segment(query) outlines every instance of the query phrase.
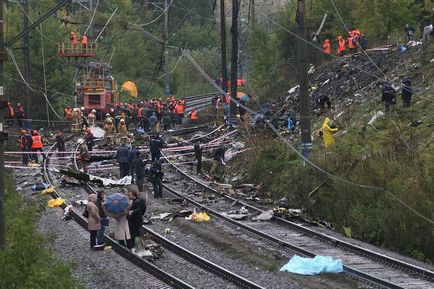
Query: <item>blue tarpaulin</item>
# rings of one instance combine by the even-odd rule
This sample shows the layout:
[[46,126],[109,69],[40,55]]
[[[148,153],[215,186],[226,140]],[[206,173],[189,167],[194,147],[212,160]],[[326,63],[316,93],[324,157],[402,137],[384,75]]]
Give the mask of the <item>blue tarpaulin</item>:
[[316,275],[326,273],[338,273],[343,272],[343,268],[342,261],[338,259],[334,260],[331,256],[316,256],[313,258],[304,258],[296,255],[291,258],[289,262],[283,266],[280,270],[281,271],[299,274],[304,275]]

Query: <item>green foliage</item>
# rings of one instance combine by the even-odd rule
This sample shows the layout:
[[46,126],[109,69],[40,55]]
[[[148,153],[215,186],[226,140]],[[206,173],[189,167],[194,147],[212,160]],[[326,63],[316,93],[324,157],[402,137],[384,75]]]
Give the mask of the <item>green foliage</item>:
[[37,218],[37,211],[35,205],[24,204],[18,196],[10,184],[7,190],[5,212],[7,233],[6,236],[6,247],[4,251],[0,251],[0,289],[21,288],[39,288],[43,289],[56,288],[82,288],[71,276],[71,266],[62,263],[57,260],[49,249],[49,239],[36,231],[35,226],[35,222]]
[[[244,165],[251,182],[260,183],[262,196],[276,199],[287,197],[292,206],[303,208],[314,218],[328,221],[334,224],[337,230],[343,232],[345,227],[351,228],[353,237],[401,252],[424,261],[434,261],[434,251],[432,247],[434,232],[430,223],[424,220],[405,206],[409,206],[430,219],[434,219],[433,158],[433,153],[416,151],[417,145],[415,141],[404,142],[398,134],[402,134],[406,140],[416,136],[407,130],[398,133],[391,122],[376,141],[374,136],[368,141],[379,145],[373,146],[356,133],[341,138],[332,150],[326,152],[319,150],[314,153],[312,160],[327,171],[352,183],[346,183],[330,178],[309,166],[304,166],[297,156],[285,144],[271,140],[254,142],[256,149],[243,158]],[[378,188],[362,188],[353,184],[362,184]],[[321,183],[325,184],[317,191],[313,190]],[[405,205],[398,201],[397,196]]]

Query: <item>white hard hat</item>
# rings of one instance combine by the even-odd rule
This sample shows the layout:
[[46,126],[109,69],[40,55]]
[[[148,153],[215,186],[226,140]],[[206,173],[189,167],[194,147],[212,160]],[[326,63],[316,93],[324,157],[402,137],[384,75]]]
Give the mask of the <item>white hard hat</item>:
[[96,110],[94,109],[92,109],[92,113],[96,113]]
[[82,112],[85,108],[83,107],[81,107]]
[[106,113],[106,116],[110,116],[110,114],[108,113]]
[[84,143],[84,139],[82,138],[80,138],[77,140],[77,144],[81,145],[82,144]]

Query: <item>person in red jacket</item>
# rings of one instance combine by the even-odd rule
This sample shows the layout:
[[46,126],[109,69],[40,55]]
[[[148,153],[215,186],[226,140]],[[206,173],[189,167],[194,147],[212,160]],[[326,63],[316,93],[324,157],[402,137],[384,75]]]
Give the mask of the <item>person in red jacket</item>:
[[346,51],[346,42],[345,40],[342,36],[338,36],[337,41],[338,39],[338,55],[341,56],[345,55]]
[[44,160],[45,159],[45,155],[43,153],[43,145],[42,136],[35,130],[33,130],[32,135],[32,145],[33,159],[37,164],[38,162],[38,157],[41,152]]
[[347,40],[348,45],[350,53],[351,54],[353,54],[357,52],[357,50],[356,41],[354,36],[352,32],[350,32],[348,37]]
[[199,121],[198,120],[199,115],[198,114],[198,110],[197,108],[193,108],[189,113],[190,119],[190,121],[195,122]]
[[329,61],[331,58],[331,43],[329,39],[326,39],[324,42],[323,47],[324,51],[325,59]]

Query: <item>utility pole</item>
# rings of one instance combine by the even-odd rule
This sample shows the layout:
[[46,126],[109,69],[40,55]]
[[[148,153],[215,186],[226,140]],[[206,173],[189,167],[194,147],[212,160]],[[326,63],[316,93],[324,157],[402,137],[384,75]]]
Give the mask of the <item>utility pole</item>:
[[89,24],[89,28],[87,32],[88,39],[91,41],[95,40],[94,39],[94,31],[93,26],[94,28],[93,21],[95,19],[91,19],[93,18],[94,11],[93,10],[93,0],[89,0],[88,4],[89,6],[89,11],[90,17]]
[[166,96],[170,96],[170,86],[169,81],[170,83],[169,68],[169,52],[166,46],[168,43],[168,39],[169,35],[168,30],[169,10],[168,5],[168,0],[165,0],[165,4],[164,9],[165,9],[164,22],[164,43],[165,41],[164,48],[164,71],[165,75],[164,80],[164,95]]
[[4,1],[0,0],[0,250],[4,250],[5,246],[5,236],[6,232],[5,219],[4,209],[5,199],[5,178],[4,171],[5,173],[4,162],[4,143],[7,139],[7,133],[4,132],[3,127],[5,109],[6,105],[6,101],[4,95],[4,65],[3,63],[6,59],[6,54],[4,50],[3,16]]
[[220,10],[221,32],[221,60],[222,80],[221,87],[226,93],[228,89],[227,86],[227,81],[228,77],[227,72],[227,58],[226,51],[227,53],[226,42],[226,29],[225,4],[225,0],[220,0]]
[[308,89],[308,67],[307,52],[308,48],[307,41],[307,35],[305,21],[305,13],[306,7],[305,0],[298,0],[297,14],[298,34],[301,38],[298,38],[298,69],[299,73],[300,95],[300,118],[301,126],[302,148],[302,154],[307,157],[312,148],[311,131],[311,118],[310,97]]
[[[29,38],[29,32],[24,34],[23,41],[23,49],[24,71],[24,78],[27,83],[30,83],[30,61]],[[25,99],[25,110],[27,119],[31,119],[32,115],[31,108],[31,99],[30,90],[27,85],[23,85],[23,92]],[[25,31],[28,29],[29,21],[28,17],[29,15],[29,9],[28,0],[22,0],[23,12],[23,28]]]
[[[239,3],[240,0],[232,0],[232,25],[231,29],[232,37],[232,43],[231,66],[231,98],[237,100],[237,79],[238,51],[238,25]],[[230,123],[235,122],[237,111],[237,104],[232,101],[230,103],[230,114],[229,119]]]

